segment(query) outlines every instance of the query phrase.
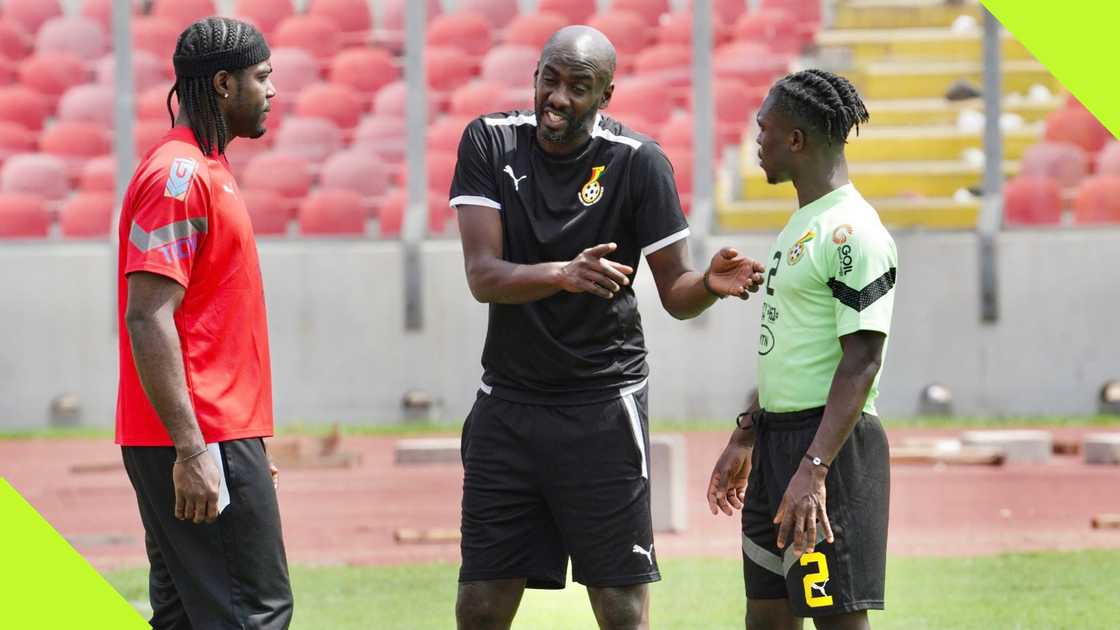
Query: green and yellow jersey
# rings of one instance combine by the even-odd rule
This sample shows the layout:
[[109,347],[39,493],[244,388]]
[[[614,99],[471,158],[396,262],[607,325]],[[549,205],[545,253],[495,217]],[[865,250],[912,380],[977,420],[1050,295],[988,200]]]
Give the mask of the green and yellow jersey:
[[[824,406],[842,353],[839,337],[864,329],[888,334],[892,315],[897,261],[896,245],[875,211],[850,183],[797,210],[777,238],[769,253],[759,344],[759,398],[761,407],[772,412],[790,412]],[[877,374],[862,411],[874,414],[879,379]]]

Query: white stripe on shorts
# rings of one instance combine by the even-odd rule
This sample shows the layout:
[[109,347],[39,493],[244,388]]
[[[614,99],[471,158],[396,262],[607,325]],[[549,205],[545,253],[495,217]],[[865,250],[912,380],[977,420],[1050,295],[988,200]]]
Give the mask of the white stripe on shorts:
[[642,429],[641,421],[635,401],[634,394],[646,386],[648,380],[644,380],[639,383],[620,390],[620,394],[630,422],[631,431],[640,454],[642,475],[644,479],[649,479],[644,433]]

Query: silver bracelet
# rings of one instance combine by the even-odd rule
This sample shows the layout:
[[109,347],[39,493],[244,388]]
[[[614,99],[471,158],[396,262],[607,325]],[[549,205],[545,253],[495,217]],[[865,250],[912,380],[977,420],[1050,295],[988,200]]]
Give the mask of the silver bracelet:
[[180,460],[177,460],[173,463],[176,465],[187,462],[198,457],[207,452],[208,449],[204,447],[204,448],[197,452],[191,455]]

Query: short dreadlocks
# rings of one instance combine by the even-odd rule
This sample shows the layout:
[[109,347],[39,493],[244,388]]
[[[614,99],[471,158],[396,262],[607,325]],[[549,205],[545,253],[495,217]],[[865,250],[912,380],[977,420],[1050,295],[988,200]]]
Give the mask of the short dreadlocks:
[[869,114],[860,96],[852,84],[846,78],[823,70],[810,69],[788,75],[776,83],[772,90],[776,103],[801,121],[822,133],[830,145],[845,144],[850,131],[854,126],[858,135],[860,123],[868,123]]

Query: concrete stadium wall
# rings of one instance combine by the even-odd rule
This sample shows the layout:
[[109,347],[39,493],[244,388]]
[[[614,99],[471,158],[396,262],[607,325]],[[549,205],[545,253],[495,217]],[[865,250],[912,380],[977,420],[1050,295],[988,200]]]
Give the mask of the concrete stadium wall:
[[[880,411],[885,417],[914,415],[921,387],[936,380],[952,388],[959,414],[1092,414],[1098,388],[1107,379],[1120,377],[1120,285],[1112,275],[1120,245],[1120,229],[1007,232],[999,240],[1000,322],[989,326],[978,321],[977,241],[973,234],[908,232],[896,233],[901,259],[893,330],[881,385]],[[404,330],[401,250],[398,243],[358,241],[262,241],[260,245],[269,312],[277,416],[280,422],[393,422],[401,419],[401,397],[408,390],[423,390],[437,399],[436,418],[459,419],[469,410],[481,374],[479,359],[486,326],[486,306],[475,303],[466,288],[458,242],[434,241],[423,245],[424,329],[415,333]],[[86,425],[107,426],[112,424],[116,388],[115,255],[107,243],[38,243],[0,245],[0,330],[0,429],[46,425],[50,398],[67,391],[79,396]],[[661,310],[653,280],[643,264],[637,285],[650,353],[653,416],[660,418],[732,418],[755,383],[760,300],[722,302],[697,320],[679,323]],[[710,240],[708,250],[729,243],[762,260],[773,235],[734,235]]]

